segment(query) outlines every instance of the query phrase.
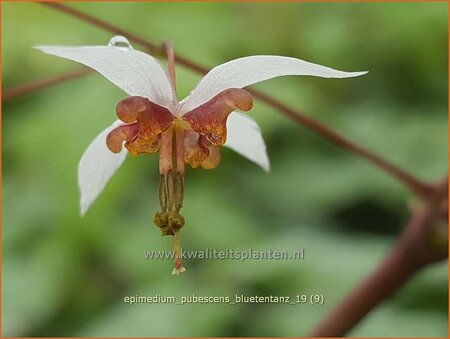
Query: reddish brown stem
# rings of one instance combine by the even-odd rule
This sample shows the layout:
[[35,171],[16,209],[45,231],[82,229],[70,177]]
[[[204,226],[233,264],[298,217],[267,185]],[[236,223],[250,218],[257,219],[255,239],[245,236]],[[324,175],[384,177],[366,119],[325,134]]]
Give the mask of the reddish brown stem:
[[352,291],[350,295],[329,314],[319,326],[310,333],[309,337],[342,337],[351,329],[374,308],[381,302],[387,299],[399,289],[421,267],[417,262],[409,260],[407,252],[402,248],[395,248],[374,272],[358,287]]
[[362,157],[389,173],[407,186],[412,191],[419,196],[425,198],[432,194],[432,187],[400,168],[389,162],[383,158],[359,145],[354,143],[348,139],[317,121],[302,114],[279,101],[259,91],[249,90],[252,95],[257,98],[276,108],[285,115],[314,131],[331,142],[349,151]]
[[66,81],[71,80],[93,73],[93,70],[88,68],[84,68],[62,75],[60,75],[46,79],[33,82],[15,87],[4,91],[2,97],[3,100],[7,100],[35,91],[52,86],[59,84]]
[[[41,2],[40,4],[44,5],[73,16],[109,32],[120,35],[126,36],[129,41],[140,44],[148,50],[148,52],[161,56],[165,55],[166,51],[164,46],[161,47],[146,40],[131,32],[127,31],[109,23],[61,3],[53,2]],[[180,56],[177,52],[177,62],[186,67],[199,73],[206,74],[209,70],[208,68],[191,61],[187,58]]]
[[402,287],[415,273],[428,264],[448,258],[448,251],[444,248],[435,248],[430,240],[437,231],[436,227],[440,222],[446,222],[448,215],[447,198],[447,181],[437,185],[434,190],[435,194],[427,201],[413,209],[411,218],[404,231],[394,246],[392,250],[376,269],[356,288],[310,333],[310,337],[342,337],[350,330],[376,306],[390,297]]
[[102,20],[87,14],[68,6],[61,3],[55,2],[40,2],[40,4],[50,7],[78,18],[93,25],[118,35],[126,36],[128,40],[140,44],[153,53],[160,49],[155,45],[147,41],[132,33],[117,27]]
[[[274,98],[255,90],[249,90],[255,97],[278,109],[284,114],[317,133],[328,140],[345,149],[364,158],[370,162],[393,176],[407,186],[413,192],[419,196],[426,198],[431,194],[432,190],[431,186],[372,152],[360,146],[355,144],[343,136],[330,129],[314,119],[308,117],[301,112],[293,109],[287,106]],[[60,3],[48,2],[42,4],[53,8],[76,17],[80,19],[110,32],[123,35],[133,42],[138,43],[147,48],[149,52],[162,56],[166,53],[164,46],[160,47],[132,33],[119,28],[104,21],[72,8]],[[182,65],[192,70],[202,74],[207,73],[208,68],[193,62],[182,56],[177,53],[177,62]]]

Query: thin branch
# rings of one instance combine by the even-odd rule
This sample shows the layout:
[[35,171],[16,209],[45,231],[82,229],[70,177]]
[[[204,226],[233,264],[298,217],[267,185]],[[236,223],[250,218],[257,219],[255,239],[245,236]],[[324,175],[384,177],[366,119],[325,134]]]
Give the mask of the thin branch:
[[431,195],[433,190],[431,186],[425,183],[399,167],[391,163],[380,156],[353,142],[321,123],[293,109],[281,102],[265,94],[253,90],[249,90],[254,96],[276,108],[282,112],[285,115],[314,131],[331,142],[367,160],[378,167],[384,170],[402,182],[412,191],[419,196],[425,198]]
[[145,47],[151,52],[153,53],[157,52],[161,54],[160,48],[150,42],[147,41],[132,33],[117,27],[102,20],[96,18],[90,15],[84,13],[61,3],[55,2],[40,2],[40,4],[53,8],[57,10],[76,17],[95,26],[102,28],[104,30],[111,32],[115,34],[126,36],[128,40],[133,41],[140,44]]
[[[426,198],[432,194],[432,187],[406,171],[391,163],[374,153],[358,145],[319,122],[313,119],[308,117],[300,111],[292,109],[276,99],[258,91],[249,90],[255,97],[279,110],[284,114],[317,133],[331,142],[355,154],[360,156],[390,174],[408,187],[413,192],[422,198]],[[165,50],[164,46],[158,46],[132,33],[85,13],[60,3],[52,2],[46,2],[42,4],[71,15],[91,24],[110,32],[126,36],[130,41],[140,44],[149,50],[149,52],[161,56],[165,56]],[[208,68],[194,62],[184,57],[177,53],[177,62],[186,67],[201,74],[208,73]]]
[[[41,2],[40,4],[44,5],[65,13],[71,15],[111,33],[122,35],[127,37],[128,40],[141,45],[146,48],[149,53],[158,55],[164,58],[166,50],[164,46],[159,46],[151,42],[146,40],[131,32],[127,31],[109,23],[61,3],[53,2]],[[177,62],[182,65],[192,70],[202,74],[205,74],[210,70],[206,67],[198,64],[182,56],[177,53]]]
[[[385,258],[381,264],[360,286],[353,290],[350,295],[329,314],[319,326],[310,333],[309,337],[343,337],[373,309],[380,303],[390,297],[410,279],[421,267],[418,262],[408,262],[408,253],[402,248],[394,248],[394,250]],[[411,223],[419,222],[416,219],[412,219]]]
[[[448,181],[446,180],[436,186],[436,194],[424,204],[413,209],[411,218],[404,231],[394,246],[392,250],[376,269],[356,288],[310,333],[309,337],[342,337],[350,330],[373,309],[379,304],[386,300],[399,290],[404,284],[422,268],[428,264],[442,260],[448,257],[448,249],[444,246],[438,247],[431,241],[435,236],[446,237],[439,228],[442,223],[447,223],[448,213],[447,197],[448,191]],[[442,239],[447,244],[446,239]]]
[[93,70],[88,68],[84,68],[62,75],[58,75],[58,76],[21,85],[12,88],[4,91],[2,95],[2,100],[8,100],[26,94],[48,87],[56,85],[62,83],[66,81],[75,79],[93,73]]

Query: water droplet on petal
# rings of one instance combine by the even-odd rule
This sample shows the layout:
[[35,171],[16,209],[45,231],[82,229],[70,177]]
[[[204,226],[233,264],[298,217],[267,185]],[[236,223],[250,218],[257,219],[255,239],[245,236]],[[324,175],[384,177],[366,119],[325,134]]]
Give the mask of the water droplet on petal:
[[115,47],[125,50],[132,50],[133,48],[127,38],[123,36],[118,35],[111,38],[108,44],[108,46]]

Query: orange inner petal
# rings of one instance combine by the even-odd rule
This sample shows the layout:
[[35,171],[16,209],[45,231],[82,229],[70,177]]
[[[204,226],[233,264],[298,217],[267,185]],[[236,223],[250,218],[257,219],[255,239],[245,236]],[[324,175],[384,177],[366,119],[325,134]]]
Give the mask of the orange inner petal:
[[207,158],[201,163],[202,167],[206,169],[213,169],[217,167],[220,163],[221,158],[220,147],[212,145],[207,149],[209,150],[209,154]]
[[186,163],[190,164],[193,168],[197,168],[207,158],[209,154],[209,150],[205,144],[208,142],[204,136],[202,136],[195,132],[191,131],[185,131],[184,148],[184,159]]
[[[143,153],[156,153],[159,149],[158,138],[163,131],[170,127],[173,122],[174,118],[170,111],[163,107],[152,102],[147,98],[136,96],[132,96],[126,98],[119,103],[116,108],[117,116],[124,122],[133,124],[120,126],[111,132],[109,136],[111,147],[108,145],[112,151],[120,151],[123,141],[125,141],[125,146],[131,154],[136,155]],[[124,127],[131,125],[137,126],[133,128],[134,135]]]
[[107,146],[111,152],[116,153],[121,153],[123,143],[135,138],[138,132],[138,123],[132,123],[134,124],[121,125],[113,130],[107,135],[106,142]]
[[248,111],[253,107],[253,100],[250,94],[246,91],[242,89],[231,88],[223,91],[204,104],[185,114],[182,118],[189,123],[191,127],[194,131],[204,135],[211,144],[215,146],[222,146],[226,141],[227,132],[226,129],[226,122],[230,113],[237,109]]
[[215,168],[219,165],[221,158],[220,151],[220,147],[212,145],[207,139],[206,137],[195,132],[191,131],[185,131],[185,135],[184,146],[185,150],[184,154],[185,162],[189,164],[194,168],[201,166],[206,169],[211,169]]

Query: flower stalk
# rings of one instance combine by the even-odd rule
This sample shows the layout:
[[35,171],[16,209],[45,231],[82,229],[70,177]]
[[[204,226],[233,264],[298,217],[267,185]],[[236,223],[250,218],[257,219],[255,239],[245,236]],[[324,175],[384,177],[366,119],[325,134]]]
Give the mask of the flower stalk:
[[[184,218],[179,212],[183,205],[184,191],[184,174],[185,170],[184,147],[184,130],[179,121],[175,121],[173,125],[161,135],[160,158],[160,181],[159,194],[161,211],[155,214],[154,221],[156,226],[160,228],[163,236],[169,235],[173,235],[174,268],[172,274],[177,275],[185,271],[181,259],[180,231],[184,224]],[[169,77],[174,93],[176,93],[175,59],[173,48],[169,42],[165,42],[166,51],[168,62]]]

